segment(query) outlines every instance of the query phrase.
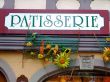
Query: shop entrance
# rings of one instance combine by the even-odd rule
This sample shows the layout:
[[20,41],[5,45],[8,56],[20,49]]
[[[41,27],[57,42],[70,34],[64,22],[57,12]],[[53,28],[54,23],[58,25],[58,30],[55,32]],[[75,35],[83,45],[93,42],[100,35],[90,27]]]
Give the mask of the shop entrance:
[[[76,76],[72,77],[70,80],[66,77],[62,76],[63,77],[54,77],[46,81],[43,82],[106,82],[108,81],[103,81],[103,77],[97,76],[84,77]],[[82,81],[82,79],[83,79],[83,80]],[[109,79],[109,81],[110,81],[110,80]]]
[[42,82],[110,82],[110,73],[104,70],[91,70],[93,71],[87,70],[82,70],[84,71],[80,70],[75,70],[73,74],[71,76],[71,73],[72,72],[68,71],[64,73],[65,72],[55,75],[54,75],[50,77],[49,77]]
[[0,82],[7,82],[5,75],[1,72],[0,73]]
[[105,77],[99,76],[86,76],[80,77],[82,76],[74,76],[70,79],[68,76],[59,76],[61,77],[57,76],[55,76],[45,81],[42,82],[110,82],[110,76],[103,76]]

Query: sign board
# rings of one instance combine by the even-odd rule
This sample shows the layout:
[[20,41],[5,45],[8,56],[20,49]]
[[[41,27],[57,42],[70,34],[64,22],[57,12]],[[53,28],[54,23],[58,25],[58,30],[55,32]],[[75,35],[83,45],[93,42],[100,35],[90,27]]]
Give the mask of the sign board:
[[80,56],[80,69],[83,70],[93,70],[94,68],[94,56],[93,55],[91,56]]
[[109,32],[109,28],[108,11],[104,10],[20,10],[15,9],[11,10],[6,10],[6,9],[4,10],[0,10],[0,33],[12,33],[23,34],[27,32],[29,30],[31,30],[38,33],[39,34],[108,34]]
[[104,18],[99,15],[101,14],[64,14],[66,13],[62,14],[57,14],[41,13],[34,13],[36,14],[32,13],[10,13],[9,15],[5,17],[5,26],[9,29],[13,29],[28,30],[28,26],[30,30],[80,30],[78,29],[83,30],[100,30],[103,26],[104,28]]

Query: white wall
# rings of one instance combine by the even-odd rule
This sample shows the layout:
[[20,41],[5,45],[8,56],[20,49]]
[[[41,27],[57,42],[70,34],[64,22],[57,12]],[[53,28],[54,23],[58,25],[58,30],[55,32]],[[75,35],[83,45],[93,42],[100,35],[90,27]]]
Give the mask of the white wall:
[[15,9],[46,9],[46,0],[15,0]]
[[90,4],[92,5],[90,5],[92,9],[105,10],[109,10],[110,12],[110,0],[95,0]]
[[56,4],[57,8],[60,9],[79,9],[80,6],[79,1],[75,0],[58,0],[58,2]]
[[0,0],[0,8],[2,8],[4,4],[4,0]]

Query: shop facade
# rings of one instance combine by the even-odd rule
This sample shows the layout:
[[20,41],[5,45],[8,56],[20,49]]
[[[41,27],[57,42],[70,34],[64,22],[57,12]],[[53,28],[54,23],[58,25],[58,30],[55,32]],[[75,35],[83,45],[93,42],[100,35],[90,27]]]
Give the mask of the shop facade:
[[[98,82],[108,82],[110,79],[109,74],[110,76],[110,73],[109,68],[110,70],[109,60],[104,59],[103,55],[104,53],[104,49],[109,51],[110,43],[109,29],[110,25],[109,18],[110,20],[109,13],[110,15],[108,6],[109,7],[108,3],[110,3],[110,1],[108,0],[103,1],[103,2],[99,0],[85,0],[72,0],[75,2],[74,3],[70,0],[66,2],[63,0],[49,0],[41,1],[34,0],[33,2],[27,1],[27,4],[21,4],[19,0],[1,0],[1,4],[3,4],[3,5],[0,10],[1,15],[0,16],[1,20],[0,29],[0,78],[2,82],[22,82],[20,81],[29,82],[65,82],[91,82],[89,81]],[[68,54],[70,49],[71,55],[68,57],[70,58],[69,65],[65,66],[66,67],[56,64],[53,63],[54,59],[51,58],[51,56],[45,55],[43,60],[39,59],[38,54],[43,52],[42,51],[42,45],[45,52],[46,47],[48,43],[51,44],[51,48],[56,48],[61,51],[64,46],[65,50],[64,53]],[[107,7],[101,8],[102,7],[97,8],[98,3],[102,4],[102,3],[107,5]],[[34,45],[28,44],[27,43],[32,41]],[[35,6],[31,6],[36,4],[38,1],[39,5]],[[65,5],[66,10],[62,10]],[[32,38],[34,33],[35,33],[35,38]],[[59,50],[57,54],[60,54]],[[34,53],[38,53],[35,56]],[[55,55],[53,58],[57,58]],[[80,59],[84,57],[84,60]],[[41,51],[40,53],[40,49],[41,47]],[[29,52],[32,51],[32,53]],[[68,4],[67,6],[66,3]]]

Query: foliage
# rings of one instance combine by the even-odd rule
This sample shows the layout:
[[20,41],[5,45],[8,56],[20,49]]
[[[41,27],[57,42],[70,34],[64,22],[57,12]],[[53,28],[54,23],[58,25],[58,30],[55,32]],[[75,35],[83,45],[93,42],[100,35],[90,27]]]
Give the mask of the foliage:
[[31,33],[33,34],[29,34],[27,37],[26,45],[27,47],[36,46],[37,45],[36,40],[36,35],[38,34],[34,33]]
[[25,46],[25,54],[32,58],[34,58],[36,55],[36,50],[35,49],[37,45],[36,38],[37,34],[35,33],[29,33],[31,34],[27,34]]
[[31,34],[27,36],[27,40],[25,46],[26,46],[28,50],[27,49],[27,54],[28,54],[33,57],[36,57],[36,55],[39,60],[43,60],[45,62],[43,63],[47,62],[51,63],[50,62],[58,66],[59,67],[63,68],[67,68],[69,65],[70,61],[70,57],[69,57],[71,53],[71,49],[70,48],[66,48],[60,45],[56,44],[54,44],[54,45],[49,42],[46,42],[42,40],[40,43],[40,45],[41,46],[37,47],[36,35],[38,34],[34,33]]
[[50,62],[58,66],[58,67],[65,68],[69,66],[70,58],[69,58],[71,51],[71,49],[69,48],[64,48],[63,46],[63,50],[58,47],[60,46],[56,44],[53,48],[52,45],[48,42],[46,45],[46,47],[44,47],[44,41],[41,41],[41,45],[39,50],[38,59],[39,59]]

